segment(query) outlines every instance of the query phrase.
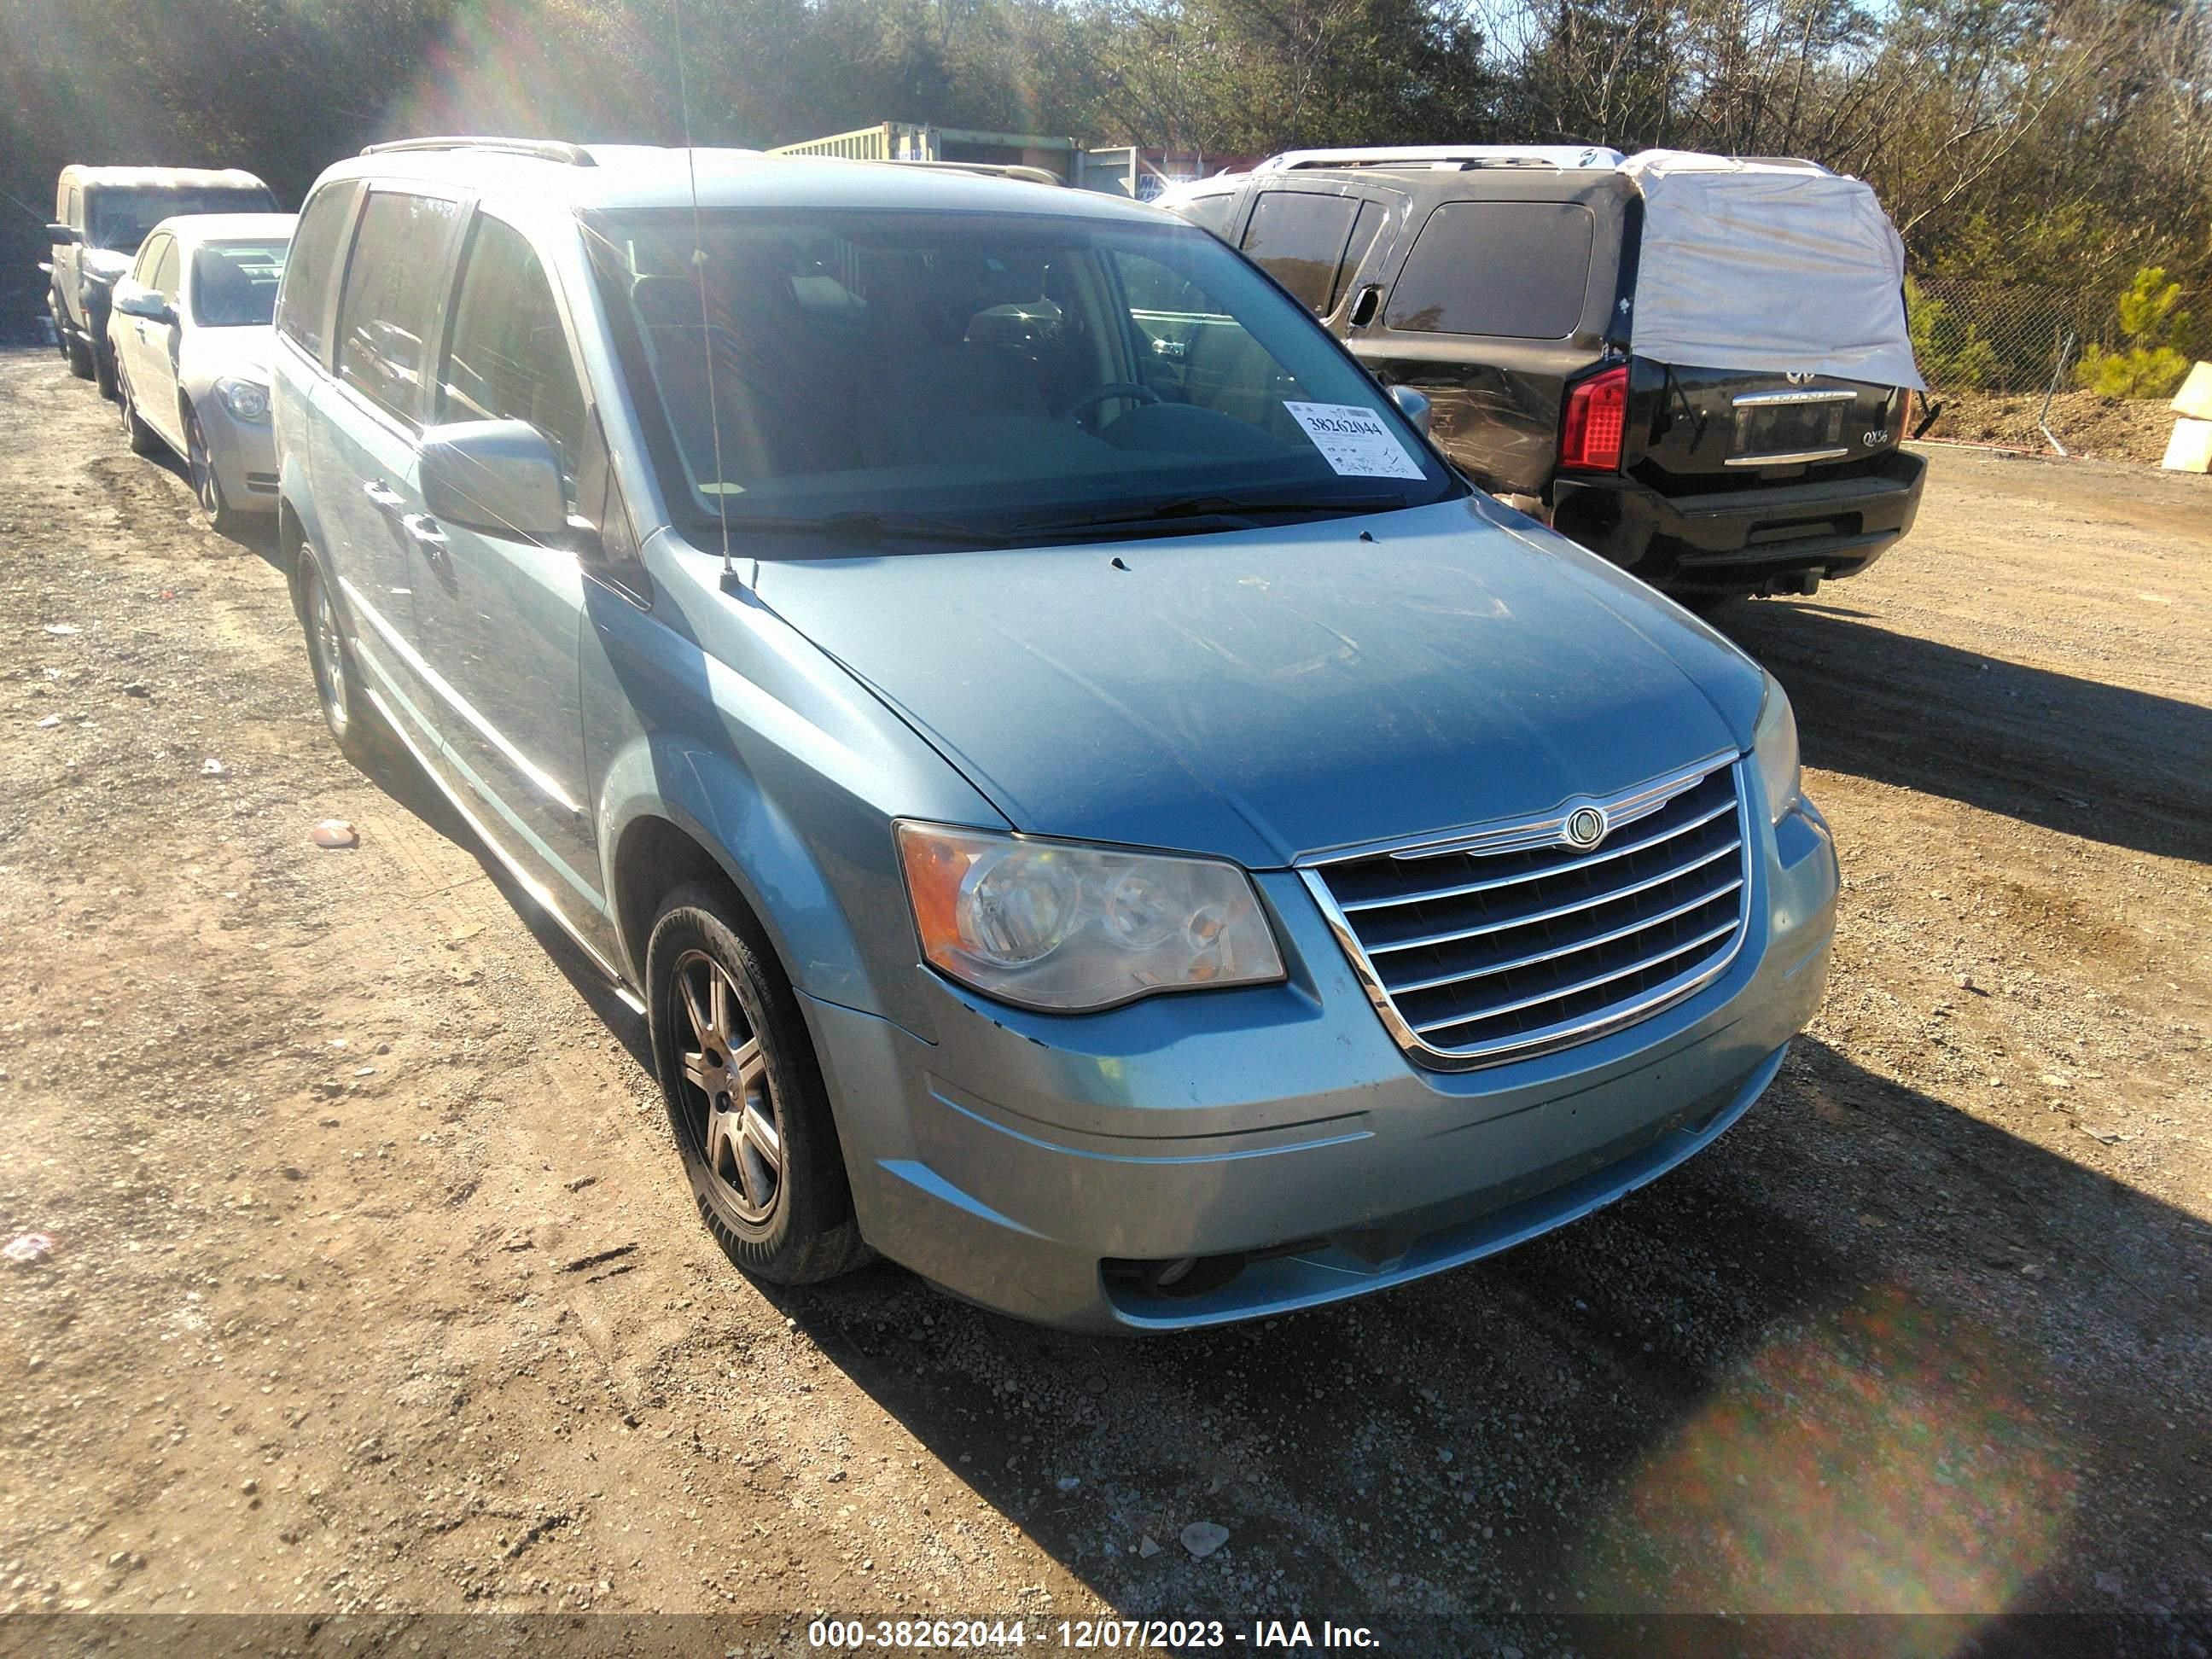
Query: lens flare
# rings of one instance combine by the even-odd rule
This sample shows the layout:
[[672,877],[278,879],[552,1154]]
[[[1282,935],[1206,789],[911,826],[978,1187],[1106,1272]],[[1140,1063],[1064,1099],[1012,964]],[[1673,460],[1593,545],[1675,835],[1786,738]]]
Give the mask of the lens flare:
[[[1579,1607],[1589,1611],[1998,1613],[2057,1553],[2077,1498],[2077,1482],[2032,1399],[2042,1392],[2037,1356],[1915,1304],[1897,1286],[1882,1286],[1869,1301],[1772,1341],[1727,1380],[1642,1463],[1576,1564]],[[1926,1634],[1948,1652],[1958,1629],[1931,1620]]]

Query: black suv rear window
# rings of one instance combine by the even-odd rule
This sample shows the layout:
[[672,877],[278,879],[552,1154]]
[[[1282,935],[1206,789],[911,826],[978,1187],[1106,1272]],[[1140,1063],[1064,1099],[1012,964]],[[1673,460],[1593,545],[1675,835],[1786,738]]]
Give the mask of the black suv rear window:
[[1530,338],[1560,338],[1571,333],[1582,316],[1594,242],[1595,216],[1578,203],[1492,201],[1448,203],[1431,213],[1393,289],[1385,322],[1389,330]]
[[1331,308],[1334,283],[1361,202],[1356,197],[1288,191],[1263,192],[1255,208],[1242,244],[1243,251],[1316,313],[1326,315]]

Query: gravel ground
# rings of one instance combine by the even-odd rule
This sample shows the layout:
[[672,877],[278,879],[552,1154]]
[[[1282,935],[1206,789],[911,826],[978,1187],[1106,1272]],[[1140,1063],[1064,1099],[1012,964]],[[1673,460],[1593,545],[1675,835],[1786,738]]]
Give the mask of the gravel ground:
[[[2212,485],[2128,468],[1938,455],[1918,530],[1869,576],[1723,618],[1796,695],[1813,792],[1836,826],[1847,883],[1829,1001],[1760,1106],[1705,1156],[1601,1215],[1486,1264],[1347,1308],[1190,1339],[1109,1343],[1036,1330],[947,1301],[890,1265],[804,1293],[769,1293],[734,1274],[696,1223],[629,1014],[487,865],[419,779],[355,773],[326,740],[282,579],[262,551],[209,533],[175,472],[128,455],[112,414],[47,350],[0,356],[0,1235],[49,1234],[46,1260],[0,1267],[0,1612],[702,1611],[749,1614],[778,1644],[814,1614],[1327,1618],[1390,1631],[1393,1651],[1552,1650],[1580,1612],[2212,1611],[2211,1238],[2212,805]],[[319,851],[307,831],[331,815],[361,827],[356,851]],[[1200,1522],[1228,1535],[1201,1559],[1182,1540]]]

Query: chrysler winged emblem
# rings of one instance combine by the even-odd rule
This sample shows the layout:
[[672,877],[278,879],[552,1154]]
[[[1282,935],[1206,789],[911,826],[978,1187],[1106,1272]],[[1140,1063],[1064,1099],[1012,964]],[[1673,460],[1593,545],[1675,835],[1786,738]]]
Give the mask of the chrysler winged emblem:
[[1604,810],[1593,803],[1577,806],[1567,814],[1560,831],[1561,839],[1567,846],[1583,850],[1595,848],[1604,838],[1610,826]]

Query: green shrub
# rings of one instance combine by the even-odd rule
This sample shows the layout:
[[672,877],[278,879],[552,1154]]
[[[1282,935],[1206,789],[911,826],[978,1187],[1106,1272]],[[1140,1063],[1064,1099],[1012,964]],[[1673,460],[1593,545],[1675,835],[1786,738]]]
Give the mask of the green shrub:
[[2172,342],[2187,333],[2191,314],[2179,308],[2181,291],[2179,283],[2167,283],[2163,266],[2141,268],[2117,304],[2120,330],[2127,345],[2110,351],[2094,345],[2085,349],[2076,372],[2078,384],[2101,395],[2132,398],[2162,398],[2172,396],[2190,368],[2190,358]]

